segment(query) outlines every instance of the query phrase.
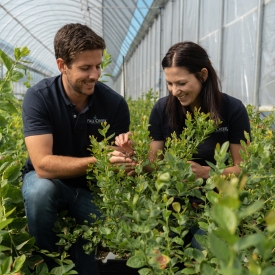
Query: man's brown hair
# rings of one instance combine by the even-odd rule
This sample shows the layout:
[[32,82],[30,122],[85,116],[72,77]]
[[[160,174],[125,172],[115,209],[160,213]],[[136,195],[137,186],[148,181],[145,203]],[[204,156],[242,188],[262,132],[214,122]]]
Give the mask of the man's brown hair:
[[69,67],[74,59],[78,53],[88,50],[93,50],[100,49],[105,50],[106,46],[104,39],[98,35],[90,28],[88,26],[77,23],[72,23],[63,26],[56,34],[54,40],[54,45],[55,55],[56,59],[61,58],[64,60],[65,64]]

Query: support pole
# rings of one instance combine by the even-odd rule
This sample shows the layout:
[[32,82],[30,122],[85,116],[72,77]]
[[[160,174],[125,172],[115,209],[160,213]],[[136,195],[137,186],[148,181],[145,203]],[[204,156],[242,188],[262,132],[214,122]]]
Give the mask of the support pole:
[[263,18],[264,0],[258,0],[258,14],[257,31],[256,44],[255,63],[255,67],[254,86],[254,98],[253,103],[257,110],[259,107],[259,96],[260,78],[261,70],[262,40],[263,20]]
[[224,0],[221,0],[220,3],[220,9],[219,16],[220,14],[219,21],[219,34],[218,32],[219,37],[218,44],[218,65],[217,69],[219,76],[220,80],[222,76],[222,64],[223,46],[223,36],[224,28],[223,30],[224,20]]

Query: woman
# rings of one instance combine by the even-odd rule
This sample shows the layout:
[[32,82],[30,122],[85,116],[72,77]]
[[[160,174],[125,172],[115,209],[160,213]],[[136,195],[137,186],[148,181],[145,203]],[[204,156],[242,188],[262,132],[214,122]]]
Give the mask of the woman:
[[[191,167],[197,178],[201,178],[205,180],[209,177],[210,168],[206,161],[215,163],[214,155],[215,147],[218,142],[221,146],[224,142],[229,141],[231,154],[233,162],[233,166],[225,168],[223,174],[228,175],[232,173],[239,174],[240,170],[239,165],[241,161],[240,149],[242,149],[240,141],[245,140],[244,131],[250,133],[250,127],[248,115],[245,107],[240,100],[223,93],[220,90],[218,77],[205,50],[197,44],[192,42],[181,42],[172,46],[168,51],[162,61],[162,66],[164,70],[169,95],[158,100],[151,113],[149,122],[150,126],[149,128],[150,134],[153,140],[150,145],[151,150],[149,154],[149,159],[154,160],[159,150],[163,151],[166,139],[175,131],[179,135],[184,127],[187,112],[193,113],[194,109],[198,108],[205,113],[210,113],[210,117],[215,121],[217,128],[203,143],[199,145],[197,154],[192,156],[195,161],[190,160]],[[122,134],[116,138],[116,145],[121,147],[127,151],[131,150],[130,132],[126,134]]]

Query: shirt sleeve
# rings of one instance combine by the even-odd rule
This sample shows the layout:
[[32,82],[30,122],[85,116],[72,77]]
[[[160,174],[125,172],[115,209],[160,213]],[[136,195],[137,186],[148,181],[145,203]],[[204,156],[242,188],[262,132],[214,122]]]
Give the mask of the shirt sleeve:
[[151,138],[154,140],[160,141],[165,140],[163,129],[162,124],[163,126],[162,119],[162,111],[163,111],[158,101],[154,106],[151,112],[149,120],[149,130]]
[[229,127],[229,142],[233,144],[240,144],[241,140],[245,141],[245,134],[243,133],[247,132],[250,136],[250,124],[248,115],[247,111],[245,107],[241,101],[238,101],[238,104],[236,104],[235,108],[230,120]]
[[52,128],[47,110],[43,99],[41,95],[36,91],[30,88],[26,93],[23,100],[22,109],[22,116],[24,131],[24,137],[36,135],[47,134],[52,133]]

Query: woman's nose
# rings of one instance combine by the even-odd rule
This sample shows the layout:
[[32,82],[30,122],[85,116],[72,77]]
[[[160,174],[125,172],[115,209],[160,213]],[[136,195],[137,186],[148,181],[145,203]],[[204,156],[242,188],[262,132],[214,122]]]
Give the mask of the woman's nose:
[[179,94],[179,90],[180,91],[178,86],[177,85],[173,85],[171,91],[173,95],[173,96],[177,96]]

